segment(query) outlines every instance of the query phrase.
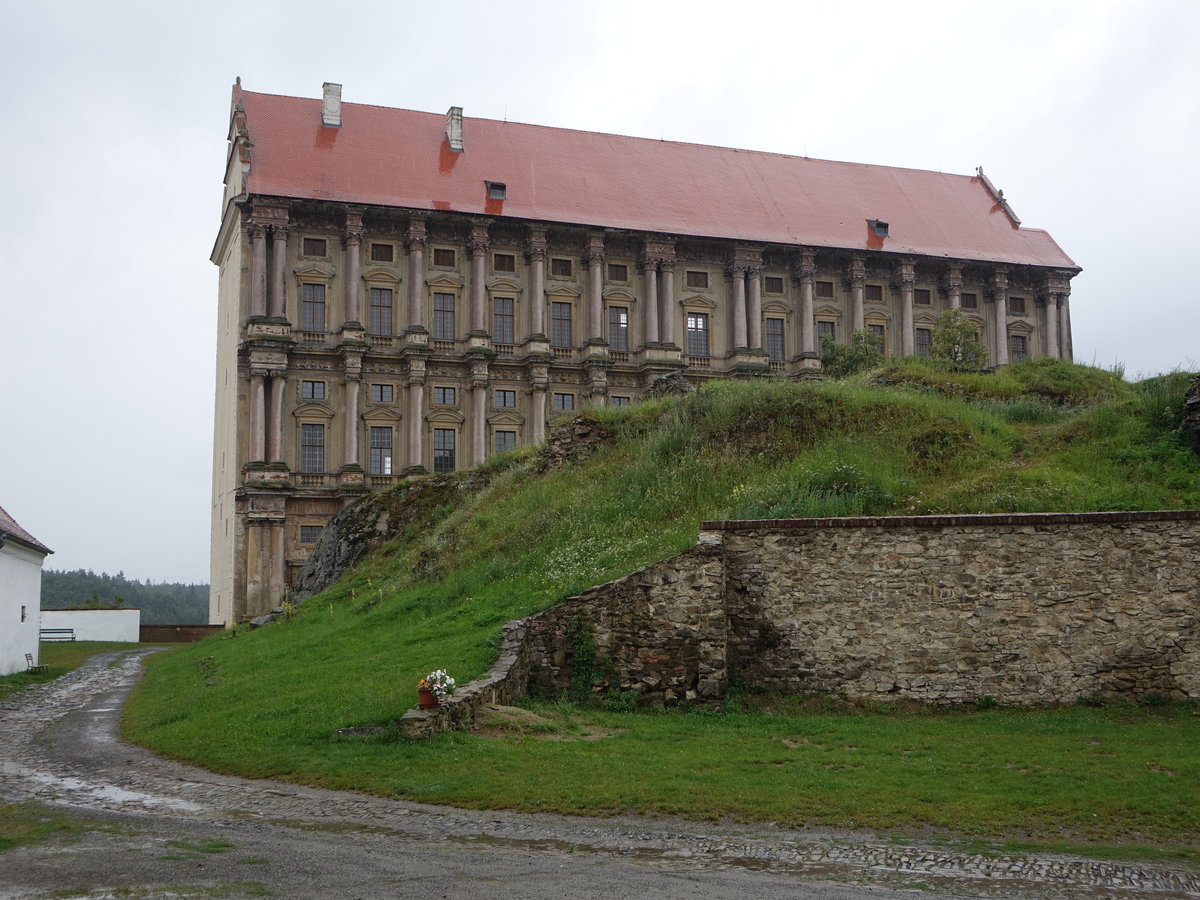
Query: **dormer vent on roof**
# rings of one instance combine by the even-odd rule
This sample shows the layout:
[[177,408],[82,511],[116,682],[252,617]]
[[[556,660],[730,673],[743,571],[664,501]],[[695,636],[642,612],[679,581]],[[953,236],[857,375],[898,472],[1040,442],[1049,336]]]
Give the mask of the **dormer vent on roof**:
[[486,186],[488,199],[495,200],[502,200],[506,199],[506,183],[487,181]]
[[461,107],[453,106],[449,108],[446,121],[445,133],[451,152],[463,152],[464,148],[463,139],[463,111]]
[[880,220],[868,219],[868,224],[872,229],[876,237],[885,238],[889,236],[889,223]]
[[324,126],[341,127],[341,98],[342,84],[325,82],[323,86],[323,100],[322,121]]

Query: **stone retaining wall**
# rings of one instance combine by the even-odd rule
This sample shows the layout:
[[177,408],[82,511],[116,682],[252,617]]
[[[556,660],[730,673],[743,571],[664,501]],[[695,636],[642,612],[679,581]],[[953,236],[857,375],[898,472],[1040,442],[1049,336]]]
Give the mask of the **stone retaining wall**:
[[732,678],[743,688],[842,694],[853,699],[904,700],[938,704],[968,703],[989,697],[1002,704],[1043,704],[1157,694],[1172,699],[1200,698],[1200,511],[1173,512],[944,516],[705,522],[695,548],[574,597],[549,610],[506,626],[499,659],[486,678],[469,683],[439,711],[407,713],[404,727],[422,736],[463,725],[481,705],[510,703],[530,693],[554,695],[568,691],[581,671],[595,692],[633,691],[652,706],[723,699]]
[[148,625],[142,624],[139,629],[139,641],[145,643],[172,642],[197,642],[212,634],[224,631],[225,625]]

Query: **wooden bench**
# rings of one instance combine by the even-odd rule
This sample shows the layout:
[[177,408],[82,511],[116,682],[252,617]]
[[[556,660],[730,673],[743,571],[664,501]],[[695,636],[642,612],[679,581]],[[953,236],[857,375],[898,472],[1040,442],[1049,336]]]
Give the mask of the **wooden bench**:
[[40,641],[76,641],[75,633],[73,628],[59,628],[57,629],[40,629]]
[[34,662],[33,654],[29,653],[24,653],[27,664],[27,672],[36,674],[48,672],[48,666],[43,664],[38,664]]

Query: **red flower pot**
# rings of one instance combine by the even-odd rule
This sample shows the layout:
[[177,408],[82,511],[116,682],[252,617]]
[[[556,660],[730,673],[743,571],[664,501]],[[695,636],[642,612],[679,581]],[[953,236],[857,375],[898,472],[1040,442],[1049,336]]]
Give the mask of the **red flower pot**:
[[418,689],[419,701],[418,708],[425,709],[430,709],[440,707],[440,702],[432,690],[424,688]]

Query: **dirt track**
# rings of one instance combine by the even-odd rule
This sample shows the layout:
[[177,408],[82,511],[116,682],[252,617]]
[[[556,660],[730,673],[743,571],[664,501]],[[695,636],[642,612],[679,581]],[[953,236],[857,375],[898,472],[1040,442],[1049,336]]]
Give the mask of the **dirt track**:
[[170,762],[118,740],[119,708],[140,673],[140,653],[101,655],[62,679],[19,693],[0,708],[0,799],[51,805],[97,827],[0,854],[0,898],[82,897],[273,896],[292,898],[495,897],[781,898],[1042,897],[1200,897],[1200,878],[1186,870],[1128,866],[1062,857],[999,859],[900,845],[860,833],[795,832],[763,827],[711,826],[665,819],[601,819],[459,810],[224,776]]

